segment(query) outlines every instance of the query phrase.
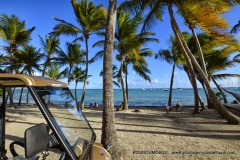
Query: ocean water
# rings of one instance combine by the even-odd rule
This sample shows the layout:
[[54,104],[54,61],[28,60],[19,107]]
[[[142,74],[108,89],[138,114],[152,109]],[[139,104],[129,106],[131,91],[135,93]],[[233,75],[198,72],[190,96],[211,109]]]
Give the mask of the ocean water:
[[[169,91],[165,91],[162,89],[129,89],[129,106],[165,106],[168,101]],[[183,105],[187,106],[191,106],[194,105],[194,98],[193,89],[174,89],[172,93],[172,105],[175,105],[178,101]],[[84,100],[85,105],[89,105],[91,103],[96,103],[102,106],[103,92],[101,89],[87,89],[86,91],[85,98],[85,102]],[[115,89],[114,92],[114,104],[115,106],[119,106],[122,102],[123,101],[122,90],[120,89]],[[15,90],[14,95],[15,95],[14,102],[17,103],[19,99],[20,92],[20,88]],[[205,94],[203,89],[199,89],[199,93],[203,101],[207,104]],[[232,96],[233,95],[228,94],[226,94],[228,102],[229,103],[236,99]],[[81,99],[82,91],[81,89],[77,89],[77,96],[79,102]],[[27,98],[27,90],[24,90],[23,93],[22,101],[25,102]],[[239,94],[240,96],[240,89],[228,89],[228,90]],[[29,98],[29,103],[33,102],[33,100],[31,96]],[[74,96],[74,89],[71,89],[71,90]],[[218,90],[214,89],[215,92],[218,92]]]
[[[169,93],[169,91],[165,91],[162,89],[129,89],[129,106],[165,106],[168,101]],[[194,96],[193,89],[174,89],[172,93],[172,105],[175,105],[178,101],[183,105],[189,106],[194,105]],[[103,91],[100,89],[87,89],[86,91],[85,100],[85,104],[96,103],[101,105],[102,103],[102,97]],[[123,100],[122,91],[121,89],[115,89],[114,92],[114,105],[116,106],[120,105]],[[199,89],[199,93],[203,101],[207,104],[206,97],[203,89]],[[228,94],[226,94],[228,102],[229,103],[236,99],[232,96],[233,95]],[[80,101],[82,92],[82,90],[78,88],[77,93],[78,101]],[[240,89],[229,89],[229,91],[232,91],[236,93],[240,94]],[[214,89],[215,92],[218,92],[218,90]],[[74,90],[71,91],[74,93]]]

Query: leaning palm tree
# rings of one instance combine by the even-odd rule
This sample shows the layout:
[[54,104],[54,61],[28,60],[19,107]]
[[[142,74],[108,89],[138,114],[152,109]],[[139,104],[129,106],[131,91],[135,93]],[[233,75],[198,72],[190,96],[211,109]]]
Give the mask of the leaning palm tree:
[[43,39],[39,34],[39,36],[42,46],[43,49],[45,54],[44,57],[45,60],[43,64],[42,76],[44,76],[46,71],[47,67],[51,66],[51,61],[53,57],[53,55],[57,50],[58,47],[60,43],[59,39],[57,38],[46,36],[44,41]]
[[85,61],[85,59],[83,57],[85,56],[86,52],[80,49],[80,44],[75,43],[71,43],[67,42],[66,45],[66,51],[64,51],[59,47],[57,51],[57,55],[59,55],[55,58],[53,58],[54,62],[52,63],[56,63],[61,66],[66,66],[67,64],[68,72],[68,86],[70,83],[71,78],[70,78],[73,67],[81,63],[84,63]]
[[[175,18],[173,10],[173,5],[176,5],[178,8],[178,2],[180,1],[174,0],[171,1],[167,0],[133,0],[129,2],[126,2],[124,5],[125,8],[136,9],[139,11],[143,9],[148,9],[149,13],[146,17],[148,22],[153,22],[153,18],[161,19],[162,12],[163,6],[167,6],[168,11],[170,18],[171,26],[178,42],[180,48],[185,57],[186,62],[191,60],[191,62],[199,73],[207,90],[209,95],[209,99],[211,100],[219,114],[225,118],[229,123],[234,124],[239,124],[240,122],[240,118],[231,113],[220,103],[213,90],[208,79],[208,78],[191,52],[186,42],[185,42],[178,25]],[[212,10],[216,10],[217,10],[217,11],[215,15],[213,11],[210,15],[208,12],[205,12],[205,19],[210,19],[215,22],[219,20],[217,17],[220,16],[222,10],[218,10],[220,8],[215,8],[213,4],[221,2],[228,7],[229,5],[231,6],[236,5],[236,2],[240,4],[240,1],[230,1],[226,2],[220,1],[207,1],[203,0],[205,1],[193,1],[203,6],[204,4],[212,7]],[[227,41],[231,38],[228,35],[220,33],[218,29],[219,29],[217,25],[208,26],[204,26],[207,28],[204,28],[200,26],[203,30],[210,33],[215,37],[223,41]],[[144,26],[150,27],[151,23],[147,23],[149,24]],[[181,9],[187,8],[186,6]],[[211,23],[214,24],[218,24],[216,23]],[[224,23],[224,21],[220,22]]]
[[[86,59],[85,57],[86,63],[85,76],[82,95],[81,102],[82,107],[84,107],[84,101],[85,93],[87,82],[88,69],[89,59],[89,54],[88,41],[91,35],[100,31],[104,29],[106,22],[106,12],[105,8],[101,5],[97,5],[96,7],[92,1],[88,3],[88,0],[80,0],[82,1],[78,2],[75,0],[71,0],[72,5],[77,22],[78,26],[76,26],[72,24],[58,18],[53,18],[60,23],[56,25],[53,29],[54,31],[50,33],[52,36],[67,35],[77,37],[74,41],[74,42],[78,40],[83,40],[85,41],[86,51]],[[76,36],[81,35],[78,37]]]
[[[213,80],[213,81],[218,88],[220,92],[223,92],[221,88],[216,82],[213,78],[215,77],[212,75],[216,75],[216,80],[218,76],[215,73],[219,71],[224,70],[228,67],[232,67],[235,63],[237,63],[236,59],[230,60],[230,55],[235,52],[239,50],[239,45],[236,45],[235,40],[231,43],[224,43],[216,39],[215,39],[211,36],[204,33],[202,33],[197,35],[200,44],[203,52],[205,61],[207,62],[205,66],[209,80]],[[194,46],[195,41],[193,36],[188,42],[188,46],[190,46],[192,53],[196,53],[197,51],[198,50],[196,46],[195,44]],[[195,72],[201,84],[203,83],[201,78],[197,71],[195,69]],[[195,56],[199,63],[200,63],[199,57],[197,53]],[[226,78],[229,76],[234,76],[234,74],[225,74]],[[208,106],[211,107],[210,101],[207,96]],[[219,76],[220,79],[224,77],[222,74],[221,76]],[[226,103],[227,102],[226,98],[224,98],[224,102]],[[206,94],[207,95],[209,93],[205,92]],[[203,87],[205,90],[204,86]]]

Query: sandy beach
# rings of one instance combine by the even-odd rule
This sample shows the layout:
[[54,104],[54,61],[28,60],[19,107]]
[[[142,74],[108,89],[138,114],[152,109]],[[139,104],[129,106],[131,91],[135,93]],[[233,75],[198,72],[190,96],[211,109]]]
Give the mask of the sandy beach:
[[[184,106],[181,112],[172,111],[167,115],[164,107],[138,107],[140,114],[132,111],[137,108],[131,108],[127,111],[115,111],[116,120],[115,118],[118,140],[123,149],[124,159],[129,160],[139,160],[182,159],[188,160],[193,159],[207,159],[211,160],[240,159],[240,154],[239,150],[240,146],[240,129],[239,125],[230,125],[213,109],[208,109],[197,115],[191,115],[193,108]],[[11,108],[7,108],[7,116],[10,122],[7,122],[6,129],[6,149],[8,150],[7,154],[9,157],[9,144],[13,141],[22,139],[24,131],[27,128],[43,121],[41,116],[34,107],[22,107],[17,109]],[[97,141],[100,142],[102,121],[102,113],[101,108],[90,108],[83,111],[97,135]],[[52,159],[57,159],[56,157],[52,157]]]

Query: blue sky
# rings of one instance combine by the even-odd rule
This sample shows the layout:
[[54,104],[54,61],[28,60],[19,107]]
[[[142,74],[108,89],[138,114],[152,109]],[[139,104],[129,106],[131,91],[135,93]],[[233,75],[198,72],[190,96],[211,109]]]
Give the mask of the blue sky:
[[[36,27],[32,34],[30,44],[38,48],[41,48],[40,40],[38,36],[39,35],[44,38],[52,29],[57,23],[51,17],[56,17],[64,20],[73,24],[76,24],[76,22],[70,1],[70,0],[0,0],[0,14],[4,13],[8,15],[16,14],[21,20],[25,20],[27,30],[35,25]],[[169,87],[172,66],[164,62],[157,60],[153,58],[148,58],[149,68],[151,72],[150,78],[151,76],[152,83],[147,82],[137,75],[130,67],[129,76],[129,88],[162,88]],[[152,31],[156,33],[155,39],[156,38],[160,39],[160,43],[156,43],[146,46],[147,47],[152,49],[156,54],[159,49],[167,49],[169,45],[167,42],[170,36],[173,32],[170,26],[170,22],[169,17],[166,9],[163,17],[163,21],[156,24]],[[102,60],[100,60],[90,65],[89,70],[89,74],[93,76],[89,79],[90,83],[87,87],[89,89],[98,88],[102,88],[102,78],[98,76],[102,67]],[[190,84],[185,72],[178,69],[176,69],[175,74],[175,78],[174,87],[190,87]],[[231,27],[236,24],[240,18],[240,5],[224,15],[224,17],[227,18]],[[101,48],[91,48],[92,44],[101,39],[100,37],[92,36],[90,39],[90,45],[89,53],[91,58],[96,52],[101,51]],[[237,86],[238,80],[239,79],[234,78],[219,82],[224,86]],[[176,13],[175,15],[179,24],[181,31],[189,31],[185,25],[181,17]],[[240,74],[240,70],[239,65],[219,73],[231,73]],[[71,37],[60,36],[61,48],[65,49],[65,45],[64,45],[66,41],[71,41],[74,39]],[[92,0],[96,4],[103,4],[106,8],[108,5],[108,0]],[[119,62],[114,60],[114,64],[119,66]],[[85,49],[84,43],[81,43],[82,47],[81,49]],[[0,41],[0,49],[2,50],[1,46],[4,42]],[[74,82],[69,86],[73,89]],[[237,33],[238,39],[240,39],[240,33]],[[82,88],[82,84],[79,84],[78,88]],[[118,1],[118,5],[121,1]],[[115,52],[113,58],[116,54]]]

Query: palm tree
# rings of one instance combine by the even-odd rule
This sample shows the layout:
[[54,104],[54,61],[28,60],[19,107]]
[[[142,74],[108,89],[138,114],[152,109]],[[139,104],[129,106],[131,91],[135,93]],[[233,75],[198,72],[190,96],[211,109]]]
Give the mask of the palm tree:
[[[215,3],[204,1],[195,3],[197,2],[193,1],[187,0],[183,1],[180,1],[176,3],[178,10],[184,18],[187,25],[192,32],[192,36],[193,36],[199,57],[200,62],[202,69],[207,77],[207,73],[203,56],[203,53],[199,42],[198,37],[194,29],[198,26],[205,32],[215,37],[216,38],[223,40],[222,38],[223,34],[221,34],[218,30],[221,29],[226,29],[228,26],[225,19],[219,16],[219,14],[223,14],[222,13],[227,11],[230,9],[229,5],[226,5],[225,2],[221,2]],[[224,37],[225,42],[228,36],[226,34]],[[217,30],[215,28],[219,29]],[[189,6],[187,7],[184,6]]]
[[[210,83],[206,74],[202,68],[200,66],[187,45],[184,41],[182,35],[180,34],[180,30],[177,24],[173,14],[172,8],[172,4],[171,2],[167,2],[168,9],[171,20],[171,24],[175,34],[177,37],[182,50],[183,52],[185,48],[185,50],[184,54],[189,56],[194,65],[194,66],[199,73],[208,92],[209,96],[209,98],[212,102],[217,111],[230,123],[235,124],[239,124],[240,120],[240,118],[234,115],[225,108],[219,101],[210,85]],[[200,24],[201,29],[213,36],[217,39],[223,41],[223,42],[227,42],[231,39],[228,35],[224,34],[218,32],[219,29],[222,29],[227,26],[225,22],[220,18],[218,18],[220,13],[222,13],[224,9],[220,8],[222,9],[219,13],[219,11],[214,14],[214,12],[210,12],[213,14],[206,14],[204,18],[208,20],[211,19],[211,20],[208,24],[211,24],[209,26],[205,25],[203,28]],[[210,7],[212,10],[221,9],[216,7],[217,8],[210,6],[212,5],[207,2]],[[203,6],[205,2],[201,1],[203,4],[199,3],[199,6]],[[207,24],[206,21],[202,20],[203,24]],[[223,26],[218,26],[219,22]],[[226,3],[226,7],[228,7]],[[215,17],[212,19],[210,18]],[[214,5],[214,4],[215,3],[211,4]]]
[[57,51],[58,57],[56,58],[52,58],[56,61],[53,62],[56,63],[61,66],[63,66],[67,65],[68,71],[68,86],[70,83],[71,78],[70,78],[73,67],[81,63],[84,63],[85,61],[84,57],[86,52],[80,49],[80,44],[74,43],[72,43],[66,42],[66,52],[65,52],[60,48],[59,47]]
[[169,49],[160,49],[155,55],[155,59],[158,59],[168,62],[168,63],[173,65],[171,77],[170,84],[170,88],[168,102],[167,104],[170,104],[171,107],[172,104],[172,85],[173,87],[174,76],[175,68],[177,64],[177,59],[178,49],[177,51],[175,47],[174,49],[173,43],[174,45],[174,39],[173,35],[170,35],[170,44]]
[[128,64],[132,63],[134,68],[141,76],[150,81],[150,77],[145,74],[151,72],[145,67],[147,66],[147,62],[146,61],[143,57],[145,56],[149,56],[153,54],[153,52],[139,49],[144,45],[149,42],[158,42],[158,40],[154,38],[150,38],[147,36],[155,35],[154,33],[150,32],[144,32],[137,34],[137,31],[139,26],[142,22],[142,16],[139,14],[134,17],[130,17],[130,13],[126,12],[125,14],[123,10],[119,10],[117,14],[117,24],[115,36],[116,40],[115,45],[116,48],[119,53],[117,56],[121,64],[120,67],[120,72],[122,91],[123,93],[124,109],[128,110],[128,102],[127,89],[125,89],[124,84],[124,79],[123,75],[125,72],[125,76],[126,86],[127,84],[127,68]]
[[51,78],[55,80],[59,80],[67,77],[68,73],[68,68],[67,68],[62,71],[60,71],[60,69],[58,65],[56,64],[51,65],[48,69],[47,67],[47,70],[45,72],[46,75]]
[[[118,55],[116,57],[120,62],[120,69],[119,73],[120,77],[120,81],[122,89],[123,99],[124,105],[124,109],[128,110],[128,89],[127,76],[128,72],[127,72],[129,63],[130,64],[132,64],[133,68],[136,72],[137,73],[146,80],[150,82],[150,78],[147,74],[151,72],[147,69],[147,61],[143,58],[145,57],[149,57],[153,55],[154,53],[148,49],[144,48],[140,48],[145,45],[149,42],[159,42],[158,39],[154,38],[149,38],[149,36],[152,36],[156,34],[152,32],[143,32],[138,34],[136,33],[140,24],[142,23],[142,19],[141,14],[138,14],[138,15],[134,17],[130,17],[130,13],[126,12],[125,14],[123,10],[118,10],[117,17],[117,24],[115,36],[116,42],[115,40],[114,48],[118,51]],[[95,60],[102,57],[103,55],[103,51],[99,51],[93,58],[93,60]],[[104,41],[102,40],[97,42],[93,45],[93,47],[97,46],[101,47],[102,46]],[[125,77],[125,85],[124,82],[124,75]],[[125,87],[126,84],[126,89]]]
[[[18,47],[23,45],[25,44],[31,39],[30,36],[35,27],[33,27],[30,29],[26,30],[25,27],[25,21],[20,21],[18,17],[15,15],[7,16],[6,14],[2,14],[0,18],[0,38],[2,38],[7,44],[4,48],[11,57],[11,66],[14,67],[13,60],[17,51]],[[13,72],[12,68],[11,68],[10,72],[12,73]]]
[[[212,80],[219,90],[219,92],[223,92],[225,91],[229,93],[228,91],[220,86],[217,82],[216,80],[220,80],[228,78],[235,77],[239,78],[240,76],[239,74],[227,74],[229,73],[221,74],[215,74],[219,71],[223,71],[227,69],[225,68],[233,67],[238,63],[240,62],[236,61],[236,57],[233,57],[233,59],[230,59],[231,54],[232,54],[238,50],[239,49],[231,46],[227,46],[223,48],[218,50],[219,51],[215,51],[215,54],[211,54],[206,60],[207,64],[207,68],[206,66],[209,76],[209,78]],[[227,103],[227,101],[226,97],[223,97],[224,103]],[[235,97],[236,97],[236,94],[234,93],[230,93],[231,94]]]
[[[0,17],[0,38],[1,38],[6,42],[6,46],[4,46],[4,48],[10,56],[10,64],[11,62],[10,70],[8,70],[8,72],[13,73],[13,68],[16,67],[14,63],[15,54],[17,53],[18,47],[23,45],[27,43],[30,39],[30,36],[35,27],[33,27],[30,29],[25,30],[25,21],[20,21],[18,17],[15,15],[7,16],[6,14],[2,14]],[[13,89],[9,88],[10,102],[10,106],[14,106],[13,101],[13,97],[12,90]]]
[[151,79],[149,75],[152,72],[147,68],[148,64],[146,60],[147,57],[152,57],[154,54],[154,52],[148,48],[142,48],[143,44],[144,46],[146,42],[159,42],[158,39],[152,38],[148,38],[147,35],[150,34],[148,35],[154,34],[150,32],[146,32],[144,33],[140,33],[141,37],[142,38],[137,38],[135,44],[135,50],[134,48],[129,52],[127,54],[125,58],[124,69],[125,77],[125,81],[127,98],[129,97],[128,94],[128,66],[131,65],[132,65],[133,70],[141,77],[145,80],[151,83]]
[[[73,81],[71,80],[75,80],[75,97],[77,103],[77,86],[79,82],[83,82],[85,77],[84,74],[85,76],[85,71],[80,68],[76,66],[73,70],[71,76],[70,80]],[[89,75],[88,77],[90,77]]]
[[[30,75],[31,76],[35,74],[36,70],[38,71],[42,71],[41,70],[39,63],[43,56],[43,55],[44,54],[40,53],[40,49],[38,49],[35,47],[31,45],[24,45],[22,49],[18,50],[19,51],[15,54],[15,58],[21,70],[20,71],[21,75],[22,74]],[[18,105],[20,106],[21,104],[23,89],[23,87],[22,87],[19,99],[19,101]]]
[[44,59],[45,57],[45,62],[43,64],[42,76],[44,76],[46,71],[47,67],[51,66],[51,61],[53,57],[53,55],[57,50],[58,47],[60,43],[59,39],[52,37],[46,36],[45,38],[45,42],[43,39],[39,34],[39,36],[42,46],[43,49],[45,53]]
[[[84,101],[85,93],[87,82],[88,69],[89,59],[89,54],[88,41],[90,37],[93,33],[96,33],[104,29],[106,22],[106,12],[105,8],[101,5],[97,5],[97,6],[92,2],[88,2],[88,0],[81,0],[81,2],[77,2],[76,0],[71,0],[72,5],[76,17],[77,23],[79,27],[76,26],[63,20],[57,18],[53,18],[60,23],[53,28],[54,31],[50,33],[52,36],[67,35],[73,36],[78,38],[74,39],[74,42],[78,40],[83,40],[85,41],[86,51],[86,63],[85,76],[82,95],[81,102],[82,107],[84,107]],[[79,35],[80,33],[80,37],[77,37]]]
[[109,149],[110,154],[111,154],[113,159],[121,159],[121,157],[119,157],[119,152],[121,156],[121,152],[122,153],[119,149],[116,130],[115,125],[115,121],[114,106],[113,95],[112,74],[113,76],[112,69],[112,56],[114,48],[114,39],[116,22],[117,6],[117,0],[109,0],[108,11],[108,16],[106,30],[105,39],[104,50],[103,71],[103,108],[102,127],[101,142],[106,149]]
[[[219,101],[210,85],[210,83],[206,75],[198,63],[184,40],[178,25],[174,16],[173,10],[172,7],[174,4],[177,5],[179,1],[171,0],[143,0],[145,1],[139,0],[133,0],[132,5],[135,5],[133,9],[143,9],[148,8],[149,10],[146,21],[152,22],[154,17],[155,18],[161,19],[162,12],[162,8],[167,5],[168,12],[170,16],[171,27],[172,27],[174,33],[179,45],[181,50],[185,57],[186,62],[191,60],[191,61],[194,66],[199,73],[207,90],[209,94],[209,99],[211,100],[219,114],[225,118],[229,123],[234,124],[239,124],[240,120],[240,118],[236,116],[227,110]],[[210,26],[212,27],[207,26],[206,28],[210,30],[210,33],[223,41],[227,41],[231,38],[225,34],[220,33],[216,30],[220,28],[217,26]],[[205,4],[203,3],[208,3],[209,6],[214,6],[214,3],[217,3],[221,1],[215,1],[211,2],[207,1],[196,1],[196,3],[200,3],[200,5]],[[221,12],[217,12],[217,14],[210,14],[206,14],[205,19],[211,18],[212,21],[218,20],[220,19],[212,19],[212,15],[215,17],[219,16]],[[222,2],[226,5],[231,4],[229,5],[234,5],[235,1],[231,1],[227,3]],[[149,22],[147,27],[151,26],[150,25]],[[130,6],[127,4],[125,4],[125,6]],[[212,9],[218,9],[213,7]],[[186,8],[188,7],[183,7]]]
[[34,75],[35,71],[35,70],[40,71],[41,71],[41,69],[39,63],[43,56],[43,55],[44,54],[40,53],[40,49],[38,49],[35,47],[31,45],[24,45],[22,49],[19,50],[17,54],[15,54],[15,56],[17,60],[18,64],[22,65],[21,66],[21,70],[20,72],[21,74]]
[[[218,76],[218,75],[214,74],[219,71],[224,70],[228,67],[232,67],[236,62],[237,64],[237,59],[229,60],[229,56],[233,53],[240,49],[239,48],[237,44],[236,45],[234,40],[232,43],[226,44],[204,33],[202,33],[197,35],[200,44],[203,52],[205,61],[207,62],[205,66],[206,66],[207,73],[209,80],[213,80],[213,81],[218,88],[220,92],[223,92],[221,88],[214,79],[215,75],[217,79],[221,79],[225,77],[225,78],[233,76],[236,76],[236,74],[222,74]],[[189,48],[191,49],[192,53],[196,53],[198,49],[197,48],[195,44],[194,46],[195,41],[193,36],[189,41],[188,44]],[[203,83],[201,78],[197,71],[195,71],[197,77],[201,84]],[[210,101],[207,96],[208,104],[209,108],[212,104],[209,104]],[[200,64],[200,61],[197,55],[195,54],[196,58],[199,62]],[[227,103],[227,101],[225,97],[223,102]],[[207,95],[209,93],[205,92],[206,94]]]

